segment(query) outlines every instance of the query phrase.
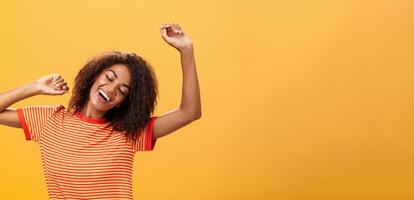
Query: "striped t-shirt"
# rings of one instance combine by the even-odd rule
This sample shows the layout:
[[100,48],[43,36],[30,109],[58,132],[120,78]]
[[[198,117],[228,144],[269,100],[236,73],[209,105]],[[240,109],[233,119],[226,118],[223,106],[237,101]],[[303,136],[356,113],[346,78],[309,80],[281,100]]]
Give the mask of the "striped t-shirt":
[[123,133],[114,131],[105,119],[95,119],[87,117],[78,112],[73,115],[62,105],[57,105],[53,106],[30,106],[17,109],[19,119],[25,134],[26,140],[32,140],[39,144],[40,148],[43,169],[49,197],[51,199],[133,199],[132,192],[133,159],[134,155],[137,151],[152,151],[156,142],[152,135],[152,128],[156,116],[152,116],[144,131],[139,135],[135,146],[130,142],[126,142],[126,138]]

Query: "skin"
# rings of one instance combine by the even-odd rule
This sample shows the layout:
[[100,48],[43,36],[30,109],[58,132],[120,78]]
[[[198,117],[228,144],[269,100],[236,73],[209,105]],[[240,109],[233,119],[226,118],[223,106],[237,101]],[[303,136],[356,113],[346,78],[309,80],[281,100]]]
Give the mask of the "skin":
[[[190,38],[181,28],[178,24],[172,23],[160,25],[160,34],[163,40],[169,45],[179,51],[182,69],[183,79],[181,101],[180,105],[166,113],[159,115],[153,126],[153,137],[156,138],[162,137],[177,130],[198,119],[201,118],[201,108],[200,93],[195,61],[193,44]],[[122,65],[113,65],[98,76],[91,89],[90,96],[87,105],[82,109],[81,113],[86,116],[92,118],[102,118],[106,112],[115,106],[120,105],[126,96],[121,95],[121,91],[125,92],[130,83],[130,73],[126,67]],[[0,94],[0,124],[12,127],[22,128],[18,118],[16,110],[8,107],[13,104],[21,100],[37,95],[62,95],[68,92],[69,88],[61,75],[57,74],[51,74],[42,77],[30,83]],[[97,94],[98,87],[104,89],[113,101],[110,103],[100,103]],[[111,75],[112,80],[108,80],[106,75]],[[114,71],[118,77],[114,76],[110,70]]]
[[[121,64],[115,64],[110,67],[102,72],[97,78],[91,88],[89,97],[88,102],[81,112],[85,116],[92,118],[103,118],[106,112],[115,107],[121,104],[128,94],[130,90],[131,75],[127,67]],[[111,102],[102,102],[102,100],[99,100],[100,96],[98,90],[99,89],[103,90],[108,96],[111,100]]]

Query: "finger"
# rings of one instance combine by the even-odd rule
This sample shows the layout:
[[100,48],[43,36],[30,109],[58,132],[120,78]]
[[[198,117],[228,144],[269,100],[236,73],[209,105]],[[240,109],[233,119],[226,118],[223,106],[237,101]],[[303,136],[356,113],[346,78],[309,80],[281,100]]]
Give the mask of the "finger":
[[170,36],[167,35],[167,31],[165,27],[162,27],[160,31],[161,36],[162,34],[163,39],[166,39]]
[[174,23],[171,23],[169,29],[170,30],[174,32],[175,32],[175,28]]
[[67,88],[66,84],[59,84],[61,85],[54,86],[53,89],[56,90],[65,90],[66,86]]
[[172,23],[172,26],[174,33],[179,33],[179,31],[176,24],[174,23]]
[[171,27],[170,24],[162,24],[161,26],[160,24],[160,29],[167,29]]
[[180,32],[178,33],[182,33],[182,29],[180,25],[178,24],[176,24],[177,30]]
[[62,88],[62,87],[67,85],[67,83],[65,82],[61,82],[59,83],[58,83],[54,86],[57,88]]
[[164,28],[166,31],[167,35],[170,34],[171,36],[171,32],[176,33],[176,32],[172,25],[167,25],[169,26],[165,26]]
[[160,30],[165,29],[167,28],[167,24],[161,24],[160,26]]
[[56,73],[54,74],[52,74],[52,78],[53,80],[57,80],[61,78],[61,75]]
[[54,88],[52,92],[50,93],[55,94],[62,94],[68,92],[69,88],[68,86],[63,86],[59,88]]
[[56,90],[52,92],[52,94],[57,95],[61,95],[66,93],[66,91],[64,90]]
[[65,81],[63,78],[60,78],[60,79],[53,81],[53,85],[56,85]]
[[167,23],[163,25],[166,27],[164,28],[168,28],[171,27],[171,24]]
[[52,86],[54,88],[58,88],[64,85],[66,85],[66,82],[65,82],[61,81],[63,82],[52,83],[51,87]]
[[164,29],[165,29],[165,24],[161,24],[163,25],[160,25],[159,29],[160,33],[161,34],[162,34]]

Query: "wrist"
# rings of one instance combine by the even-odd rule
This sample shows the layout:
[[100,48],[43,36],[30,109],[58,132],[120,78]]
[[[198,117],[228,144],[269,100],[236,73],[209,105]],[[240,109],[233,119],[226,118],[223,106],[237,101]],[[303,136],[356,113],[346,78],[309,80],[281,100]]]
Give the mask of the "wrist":
[[28,84],[27,83],[26,87],[28,90],[30,95],[37,95],[42,94],[42,92],[40,88],[38,83],[36,82],[32,82]]
[[193,52],[194,49],[193,44],[190,44],[186,45],[179,49],[180,53],[184,53]]

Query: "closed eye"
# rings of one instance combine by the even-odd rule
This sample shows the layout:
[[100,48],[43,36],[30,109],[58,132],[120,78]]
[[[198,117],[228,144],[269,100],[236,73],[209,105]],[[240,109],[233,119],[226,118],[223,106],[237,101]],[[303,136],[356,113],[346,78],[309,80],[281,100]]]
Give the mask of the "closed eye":
[[125,93],[121,90],[119,90],[121,94],[125,96]]
[[[124,96],[128,93],[126,92],[125,92],[120,89],[119,88],[119,92]],[[108,75],[105,74],[105,76],[109,81],[113,82],[113,78],[112,80]],[[127,86],[126,86],[126,87],[130,88]],[[125,85],[124,83],[123,85]]]

